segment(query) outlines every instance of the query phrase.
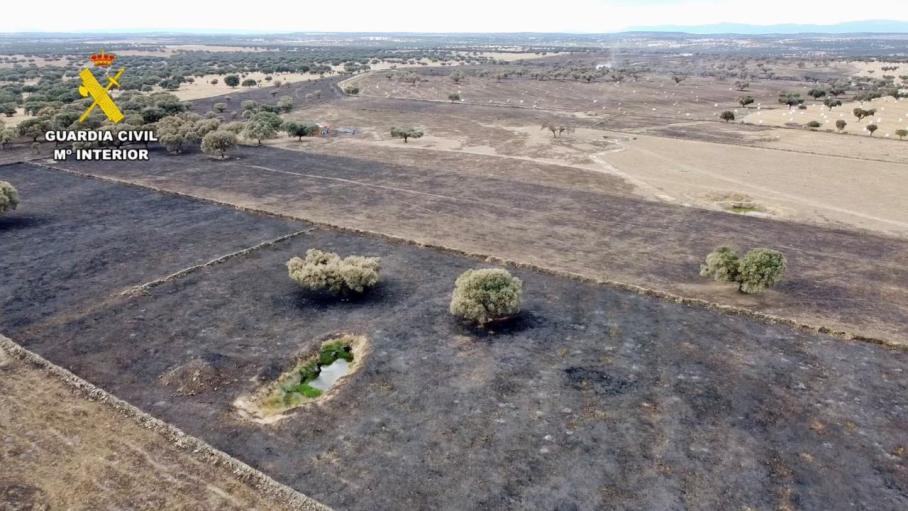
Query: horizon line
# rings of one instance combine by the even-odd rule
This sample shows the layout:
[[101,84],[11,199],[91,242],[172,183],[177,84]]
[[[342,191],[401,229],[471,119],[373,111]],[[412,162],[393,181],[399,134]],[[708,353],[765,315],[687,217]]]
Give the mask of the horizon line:
[[[11,31],[0,30],[0,36],[41,34],[42,35],[69,34],[92,35],[176,34],[189,35],[270,35],[274,36],[304,34],[319,35],[346,34],[393,35],[513,35],[532,34],[590,36],[635,33],[654,33],[704,35],[744,35],[825,34],[908,34],[908,29],[904,31],[881,31],[849,30],[838,32],[822,32],[814,29],[831,28],[864,24],[904,24],[908,27],[908,20],[886,19],[866,19],[827,24],[795,23],[791,22],[764,24],[754,24],[743,22],[721,22],[698,25],[661,25],[624,27],[620,29],[597,32],[566,30],[541,31],[533,30],[499,31],[451,31],[361,30],[344,31],[332,30],[267,30],[228,28],[143,28],[55,30],[30,29]],[[791,32],[772,31],[785,27],[812,28],[810,32],[797,31]],[[726,30],[731,27],[746,29],[749,32],[736,32]],[[720,30],[713,32],[704,31],[713,27]],[[759,29],[767,29],[767,32],[758,32]]]

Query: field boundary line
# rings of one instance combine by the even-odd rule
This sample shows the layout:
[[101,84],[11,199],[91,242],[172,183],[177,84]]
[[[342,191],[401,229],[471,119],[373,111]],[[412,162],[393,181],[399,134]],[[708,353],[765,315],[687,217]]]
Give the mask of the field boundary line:
[[393,241],[424,248],[430,248],[487,262],[527,269],[580,282],[613,288],[688,306],[697,307],[722,313],[733,316],[741,316],[775,325],[784,325],[800,330],[829,335],[845,340],[863,342],[901,351],[908,351],[908,343],[877,337],[865,335],[840,328],[826,325],[816,325],[790,318],[736,306],[713,302],[703,299],[684,296],[670,292],[615,280],[592,277],[569,271],[555,269],[539,265],[456,248],[385,233],[313,220],[278,212],[238,205],[205,197],[201,197],[182,192],[169,190],[112,177],[86,173],[57,166],[29,163],[32,166],[98,180],[155,191],[161,193],[229,207],[242,211],[273,217],[305,222],[315,226]]
[[32,366],[46,371],[88,400],[103,404],[122,416],[132,420],[142,427],[156,432],[180,450],[212,466],[221,466],[227,468],[233,476],[248,484],[265,495],[276,499],[294,509],[302,511],[332,511],[330,508],[283,484],[278,482],[266,474],[250,466],[196,437],[187,434],[175,426],[156,418],[140,409],[76,375],[70,371],[49,361],[40,355],[23,347],[0,333],[0,349],[11,356]]
[[225,262],[231,259],[243,256],[264,248],[266,248],[296,237],[312,232],[316,227],[310,227],[310,228],[293,232],[282,236],[261,242],[255,245],[220,256],[203,263],[197,264],[177,271],[163,277],[140,284],[128,287],[118,294],[122,296],[132,296],[144,293],[158,286],[196,272],[208,267],[214,266]]

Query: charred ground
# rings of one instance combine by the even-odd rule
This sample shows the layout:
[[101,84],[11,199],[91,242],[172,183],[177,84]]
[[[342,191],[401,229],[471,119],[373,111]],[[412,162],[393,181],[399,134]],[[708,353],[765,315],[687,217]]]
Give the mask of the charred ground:
[[[2,328],[23,345],[323,502],[348,509],[392,509],[402,507],[509,508],[686,507],[707,509],[719,506],[834,508],[849,506],[900,509],[906,501],[903,431],[906,389],[905,352],[808,334],[526,270],[514,270],[527,284],[527,300],[520,321],[496,333],[479,333],[456,322],[445,312],[452,281],[461,271],[483,262],[454,254],[250,214],[190,200],[25,166],[1,167],[3,178],[27,176],[35,186],[30,204],[4,221],[37,216],[46,220],[25,230],[4,228],[0,236],[52,246],[46,234],[65,228],[78,230],[111,197],[127,211],[134,201],[167,201],[170,221],[193,221],[210,208],[243,218],[245,229],[308,232],[166,282],[138,296],[123,297],[99,307],[116,287],[88,289],[75,314],[58,315],[52,299],[61,285],[74,287],[84,280],[79,273],[59,275],[52,284],[36,279],[47,272],[47,260],[21,261],[14,252],[4,252],[4,266],[18,266],[18,280],[32,281],[34,316],[60,319],[33,326],[4,317]],[[230,405],[236,397],[283,370],[295,354],[315,347],[321,336],[353,330],[369,337],[374,352],[337,398],[269,427],[242,420]],[[359,301],[336,303],[302,293],[287,277],[283,262],[311,247],[383,257],[383,285]],[[193,395],[179,395],[159,378],[172,369],[201,358],[218,373],[218,384]],[[104,243],[151,254],[169,237],[153,228],[142,231],[126,216],[110,215],[105,228],[124,234]],[[208,249],[194,261],[208,261],[234,248],[191,231],[176,235],[175,254],[194,243]],[[41,189],[54,190],[54,183],[64,183],[82,211],[56,211],[52,193],[43,201]],[[89,263],[91,255],[72,254],[60,267]],[[154,227],[154,210],[146,210],[147,224]],[[180,270],[160,265],[161,276]]]

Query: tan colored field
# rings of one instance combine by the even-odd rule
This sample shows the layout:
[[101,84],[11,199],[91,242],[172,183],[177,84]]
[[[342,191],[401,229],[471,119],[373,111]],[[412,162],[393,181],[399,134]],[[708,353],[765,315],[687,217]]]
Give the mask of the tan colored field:
[[[820,102],[809,101],[807,109],[802,110],[798,109],[777,108],[754,110],[737,109],[736,115],[746,114],[742,122],[764,125],[782,126],[795,124],[804,127],[809,121],[817,121],[822,125],[818,130],[836,131],[836,120],[845,120],[847,124],[844,132],[865,136],[869,136],[866,126],[870,124],[878,125],[878,129],[872,136],[882,138],[896,138],[894,131],[898,129],[908,129],[908,99],[885,97],[861,104],[857,102],[843,102],[842,106],[830,110]],[[854,108],[876,109],[876,114],[870,118],[866,118],[860,121],[852,113]]]
[[[272,143],[288,148],[337,154],[369,154],[376,158],[378,147],[401,153],[400,159],[421,151],[424,164],[449,152],[568,166],[584,171],[616,175],[634,187],[636,193],[649,199],[730,212],[819,224],[857,227],[895,235],[908,235],[908,213],[903,198],[908,191],[908,172],[902,164],[907,160],[899,141],[784,129],[737,131],[748,129],[740,125],[701,121],[619,132],[578,126],[574,132],[556,138],[539,126],[545,119],[520,118],[488,108],[441,104],[429,110],[407,110],[396,100],[350,98],[340,103],[326,104],[292,112],[289,117],[340,127],[357,128],[357,135],[330,140],[308,139],[302,143],[281,138]],[[406,144],[389,136],[390,126],[419,126],[427,135]],[[660,136],[667,127],[695,140]],[[697,132],[718,137],[722,143],[698,140]]]
[[[675,204],[819,224],[857,227],[890,234],[908,235],[908,211],[904,207],[903,197],[908,191],[908,175],[900,165],[883,162],[863,162],[857,159],[794,153],[786,151],[693,141],[613,133],[608,141],[615,148],[583,156],[577,149],[594,130],[583,130],[546,145],[544,134],[526,138],[524,146],[529,154],[545,152],[549,157],[509,155],[500,153],[492,146],[464,146],[459,141],[427,135],[404,146],[399,140],[358,138],[327,141],[316,139],[299,142],[283,139],[273,144],[286,148],[342,155],[368,153],[380,159],[393,162],[413,158],[412,153],[424,152],[417,159],[425,165],[434,159],[433,152],[451,152],[528,161],[543,164],[565,165],[583,170],[610,174],[623,179],[641,196]],[[366,146],[378,146],[392,150],[383,158]],[[534,134],[539,130],[528,127],[513,131]]]
[[908,210],[903,199],[908,192],[908,173],[903,165],[834,156],[825,156],[714,143],[637,135],[634,139],[623,138],[620,150],[603,153],[599,158],[607,167],[612,166],[624,174],[647,183],[679,203],[738,210],[748,214],[767,215],[804,222],[846,225],[893,234],[908,235]]
[[25,113],[23,108],[16,108],[16,112],[13,116],[9,117],[5,115],[0,116],[0,122],[4,123],[5,127],[13,127],[17,126],[20,122],[31,117]]
[[[3,468],[0,472],[0,509],[23,510],[65,509],[76,510],[115,509],[283,510],[303,509],[301,505],[291,505],[243,481],[226,466],[218,466],[186,449],[178,448],[158,432],[117,410],[108,403],[86,399],[84,394],[47,369],[21,359],[0,346],[0,458]],[[314,504],[305,509],[317,509]]]
[[[225,74],[211,74],[194,78],[194,83],[182,83],[176,91],[168,91],[185,101],[222,95],[240,91],[245,87],[232,88],[224,83]],[[318,75],[309,73],[274,73],[270,75],[275,80],[279,80],[283,83],[294,83],[318,78]],[[242,76],[241,80],[250,78],[262,83],[261,87],[273,87],[274,81],[268,82],[264,80],[266,73],[252,72]],[[210,83],[215,78],[219,82],[215,84]],[[159,91],[164,90],[159,87],[154,88]]]
[[865,135],[846,136],[836,133],[821,131],[776,128],[761,132],[748,145],[812,154],[894,162],[908,165],[908,152],[905,145],[908,141],[903,141],[893,138],[870,137]]
[[[174,94],[182,100],[191,100],[212,97],[236,92],[243,89],[243,87],[232,88],[223,83],[223,79],[226,74],[210,74],[194,78],[194,83],[182,83],[178,89],[170,92]],[[271,73],[273,80],[279,80],[284,83],[292,83],[317,79],[321,76],[315,73]],[[432,65],[441,65],[437,63],[433,64],[426,58],[416,64],[399,64],[384,62],[369,65],[374,70],[384,70],[413,67],[424,67]],[[251,72],[243,75],[242,79],[250,78],[260,82],[262,87],[270,87],[273,83],[264,80],[266,73],[258,72]],[[335,72],[341,72],[345,69],[343,65],[331,66]],[[218,79],[218,84],[211,84],[212,79]],[[158,87],[154,88],[159,91],[164,89]]]
[[[898,77],[908,74],[908,64],[896,62],[877,61],[875,62],[849,61],[848,65],[853,67],[856,76],[867,76],[880,78],[884,75],[892,75],[896,77],[895,82],[902,84],[906,83]],[[895,71],[883,70],[882,67],[890,67],[895,66],[899,67]]]

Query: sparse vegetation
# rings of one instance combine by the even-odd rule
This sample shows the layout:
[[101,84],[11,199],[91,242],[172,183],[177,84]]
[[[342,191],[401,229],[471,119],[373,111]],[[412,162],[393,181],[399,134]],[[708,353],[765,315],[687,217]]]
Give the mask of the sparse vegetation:
[[0,150],[2,150],[18,136],[18,131],[14,128],[4,128],[0,127]]
[[[294,103],[294,99],[290,96],[281,96],[278,100],[275,106],[280,111],[285,113],[289,112],[293,109]],[[274,84],[277,86],[277,83]]]
[[868,131],[870,136],[873,136],[874,132],[877,131],[878,127],[876,124],[868,124],[865,129]]
[[742,293],[753,294],[759,293],[775,285],[781,278],[787,266],[787,261],[783,254],[775,250],[764,248],[756,248],[749,251],[740,262],[738,275],[739,289]]
[[824,101],[824,105],[830,110],[831,110],[835,107],[843,105],[842,104],[841,100],[837,99],[829,97],[831,98],[826,98]]
[[818,88],[814,88],[810,90],[809,90],[807,94],[817,100],[827,95],[827,90],[825,89]]
[[227,151],[236,146],[237,142],[237,138],[235,134],[229,131],[223,130],[216,130],[208,133],[202,138],[201,145],[201,150],[207,154],[217,154],[220,159],[224,159]]
[[402,128],[395,127],[391,128],[391,138],[401,138],[406,144],[410,138],[416,139],[420,138],[424,135],[423,131],[417,128],[412,127],[406,128]]
[[792,107],[802,105],[804,102],[799,93],[791,92],[782,93],[779,97],[779,103],[786,104],[790,110]]
[[735,114],[731,111],[723,111],[719,116],[723,121],[727,122],[735,120]]
[[160,143],[170,152],[176,154],[182,153],[187,146],[201,142],[202,138],[219,127],[220,121],[216,119],[205,119],[196,114],[188,113],[183,113],[177,115],[167,116],[157,122],[156,129]]
[[19,204],[19,197],[18,192],[13,185],[5,181],[0,181],[0,214],[3,214],[9,211],[15,210]]
[[511,275],[508,271],[501,269],[473,269],[465,272],[456,279],[450,307],[451,314],[480,325],[514,316],[520,311],[522,298],[522,283],[520,279]]
[[277,136],[277,131],[283,123],[279,116],[273,113],[264,111],[253,114],[246,123],[242,133],[244,138],[252,140],[256,140],[258,145],[261,145],[263,140],[274,138]]
[[863,120],[863,119],[867,117],[871,117],[876,114],[876,109],[871,109],[853,108],[853,115],[858,118],[859,122]]
[[717,281],[737,283],[740,293],[753,294],[759,293],[776,284],[781,278],[787,266],[787,262],[783,254],[775,250],[764,248],[756,248],[748,251],[744,258],[739,258],[735,250],[727,246],[723,246],[708,254],[704,263],[700,268],[700,275],[712,278]]
[[565,133],[574,133],[574,127],[559,124],[547,123],[542,125],[542,129],[549,130],[552,134],[554,139],[558,137]]
[[286,121],[281,126],[281,131],[285,132],[292,137],[296,137],[301,141],[303,137],[317,135],[320,129],[319,125],[312,123],[299,123],[291,121]]
[[380,258],[375,257],[349,256],[342,259],[338,254],[309,248],[304,259],[297,257],[290,259],[287,263],[290,278],[305,288],[312,291],[324,291],[336,295],[360,294],[373,287],[379,282]]
[[48,119],[40,117],[35,118],[31,118],[21,121],[17,127],[19,135],[32,139],[32,142],[35,142],[44,135],[44,133],[50,129],[50,123]]
[[701,265],[700,271],[700,275],[712,278],[715,280],[725,282],[736,282],[739,270],[739,259],[735,250],[726,246],[722,246],[707,255],[705,263]]

